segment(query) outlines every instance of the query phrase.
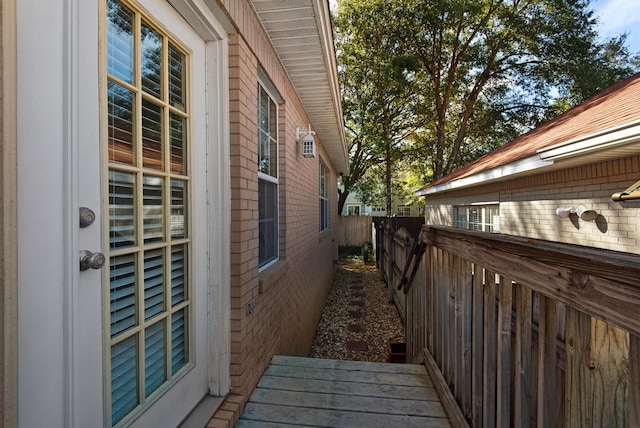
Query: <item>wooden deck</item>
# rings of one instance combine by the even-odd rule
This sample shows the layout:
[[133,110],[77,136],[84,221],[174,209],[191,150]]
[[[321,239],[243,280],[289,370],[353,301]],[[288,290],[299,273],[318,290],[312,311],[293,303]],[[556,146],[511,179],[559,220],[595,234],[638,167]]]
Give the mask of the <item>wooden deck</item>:
[[449,427],[450,423],[437,395],[432,382],[424,366],[419,365],[330,360],[296,357],[275,356],[252,395],[236,427],[240,428],[301,426],[310,427],[422,427]]

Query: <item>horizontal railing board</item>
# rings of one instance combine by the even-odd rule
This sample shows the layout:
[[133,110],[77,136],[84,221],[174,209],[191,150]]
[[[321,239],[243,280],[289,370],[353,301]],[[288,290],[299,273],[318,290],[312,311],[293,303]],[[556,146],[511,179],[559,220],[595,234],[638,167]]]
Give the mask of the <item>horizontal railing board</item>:
[[[425,343],[432,358],[431,366],[442,377],[430,374],[438,391],[446,389],[451,396],[442,398],[443,406],[460,411],[459,419],[448,412],[454,427],[467,421],[476,426],[569,426],[594,422],[599,426],[636,426],[640,407],[638,331],[640,324],[640,255],[518,237],[437,226],[424,226],[419,239],[428,245],[421,262],[421,277],[407,293],[407,358],[414,361],[419,344]],[[581,323],[569,323],[567,313],[580,319]],[[470,320],[472,328],[471,341],[467,333]]]
[[563,246],[559,244],[516,237],[457,230],[450,228],[433,228],[425,227],[422,232],[429,244],[496,272],[545,295],[640,336],[640,281],[640,256],[604,250],[593,251],[593,249],[577,246]]

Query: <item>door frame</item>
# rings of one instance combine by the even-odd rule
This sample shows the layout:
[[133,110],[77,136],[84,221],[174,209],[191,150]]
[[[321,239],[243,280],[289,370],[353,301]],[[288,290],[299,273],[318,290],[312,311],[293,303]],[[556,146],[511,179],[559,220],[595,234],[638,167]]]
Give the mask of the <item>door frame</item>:
[[[2,97],[0,138],[3,146],[0,152],[0,172],[2,180],[0,239],[2,257],[0,280],[5,287],[0,297],[0,316],[4,322],[3,350],[0,354],[0,397],[3,401],[5,425],[14,426],[18,414],[34,411],[30,420],[47,420],[55,426],[93,426],[104,417],[103,400],[85,395],[81,382],[100,382],[100,398],[104,393],[102,387],[104,372],[80,373],[73,362],[86,357],[102,362],[102,333],[97,336],[97,351],[80,347],[83,330],[75,328],[75,322],[82,319],[78,296],[87,291],[80,286],[80,275],[101,275],[100,271],[78,272],[78,250],[83,249],[84,231],[79,231],[78,207],[85,201],[77,186],[81,144],[98,144],[100,140],[100,103],[86,102],[100,99],[99,38],[99,0],[56,0],[35,11],[15,0],[0,0],[2,25],[0,90]],[[206,43],[207,59],[206,69],[208,89],[207,100],[207,185],[208,264],[207,269],[208,345],[209,363],[207,369],[210,394],[220,396],[228,394],[230,382],[230,219],[228,53],[228,25],[220,24],[221,14],[211,10],[204,0],[161,0],[168,2],[187,20]],[[48,112],[53,126],[46,138],[42,138],[42,130],[29,125],[32,113],[36,120]],[[43,149],[34,165],[27,161],[28,150],[38,150],[40,143]],[[43,302],[37,287],[43,285],[56,299]],[[40,38],[45,30],[51,31],[50,44],[27,43]],[[18,303],[18,280],[26,282],[25,301]],[[26,374],[27,392],[18,390],[18,373]],[[39,188],[49,192],[41,202],[29,192]],[[19,129],[28,130],[20,136],[28,143],[26,149],[19,147],[16,136]],[[54,342],[57,346],[51,355],[44,356],[45,342]],[[38,186],[39,173],[49,178],[53,170],[54,180]],[[46,253],[39,242],[57,246],[54,254]],[[55,320],[37,312],[44,307],[50,308]],[[30,76],[47,77],[33,85],[27,84]],[[48,322],[47,329],[35,330],[36,321]],[[18,327],[16,318],[24,313],[27,322]],[[20,368],[17,361],[18,351],[23,351]],[[90,293],[103,294],[100,286]],[[23,89],[19,100],[16,95],[16,89]],[[26,334],[36,336],[31,344]],[[87,57],[86,52],[96,52],[95,56]],[[24,55],[16,57],[18,47]],[[47,282],[35,283],[45,276]],[[21,186],[18,194],[17,184],[19,177]],[[20,222],[16,213],[21,207]],[[28,72],[18,77],[19,70]],[[29,29],[43,30],[37,34]],[[18,404],[19,393],[24,400]],[[28,391],[38,392],[29,397]],[[46,235],[36,233],[46,230]]]
[[[207,89],[206,98],[206,182],[200,183],[206,189],[207,201],[206,225],[207,233],[194,233],[200,239],[205,239],[208,257],[206,271],[207,303],[208,312],[207,323],[207,343],[199,345],[207,347],[208,365],[206,369],[209,394],[216,397],[226,396],[230,389],[230,258],[231,245],[230,232],[231,226],[230,207],[230,146],[228,48],[228,29],[233,27],[219,18],[224,15],[221,10],[213,10],[201,0],[165,0],[178,12],[204,42],[205,48],[205,84]],[[171,31],[170,22],[159,22]],[[144,8],[145,0],[131,0],[138,3]],[[203,400],[201,405],[206,406],[211,400]],[[101,131],[105,132],[104,124],[101,124]],[[101,70],[106,69],[102,63]],[[195,195],[197,190],[191,188]],[[106,138],[103,134],[101,141]]]
[[231,220],[229,207],[231,199],[230,178],[229,68],[228,35],[233,32],[233,27],[221,9],[213,9],[201,0],[167,0],[183,17],[206,43],[207,58],[206,62],[207,86],[209,92],[207,96],[207,158],[208,230],[209,234],[208,249],[209,256],[208,277],[209,298],[208,305],[210,310],[209,325],[209,393],[213,396],[220,397],[226,395],[230,389],[230,284]]
[[0,225],[0,284],[2,288],[0,295],[0,319],[2,323],[2,352],[0,352],[0,399],[3,411],[0,423],[4,426],[17,426],[17,271],[17,175],[16,152],[17,148],[16,93],[16,0],[0,0],[0,98],[2,102],[0,109],[0,177],[1,181],[0,198],[0,211],[2,218]]

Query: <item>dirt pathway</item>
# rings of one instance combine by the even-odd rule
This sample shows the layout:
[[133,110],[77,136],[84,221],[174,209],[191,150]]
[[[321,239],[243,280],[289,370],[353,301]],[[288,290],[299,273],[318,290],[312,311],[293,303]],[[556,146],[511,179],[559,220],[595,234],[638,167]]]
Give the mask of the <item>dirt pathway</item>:
[[341,256],[332,289],[316,332],[315,339],[309,357],[350,360],[386,362],[388,355],[388,343],[404,342],[404,328],[395,305],[387,302],[387,287],[373,261],[365,265],[360,256]]

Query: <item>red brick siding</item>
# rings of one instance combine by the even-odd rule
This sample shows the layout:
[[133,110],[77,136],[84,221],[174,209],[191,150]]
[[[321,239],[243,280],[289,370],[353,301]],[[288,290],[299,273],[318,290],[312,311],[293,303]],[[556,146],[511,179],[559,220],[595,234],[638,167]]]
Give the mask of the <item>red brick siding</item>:
[[[321,156],[329,170],[327,189],[337,189],[337,174],[319,141],[316,159],[303,158],[296,140],[296,127],[308,125],[309,121],[296,94],[283,69],[260,27],[256,29],[245,21],[257,23],[247,12],[244,1],[223,2],[230,7],[231,15],[241,13],[244,21],[235,24],[249,33],[229,37],[231,181],[231,394],[210,422],[210,427],[233,426],[255,386],[274,355],[307,355],[332,282],[338,250],[337,239],[337,198],[329,191],[329,231],[319,232],[319,164]],[[257,86],[258,81],[258,64],[264,69],[285,102],[279,106],[279,129],[280,257],[278,262],[263,271],[258,270]],[[252,299],[255,303],[255,312],[248,314],[247,305]]]

